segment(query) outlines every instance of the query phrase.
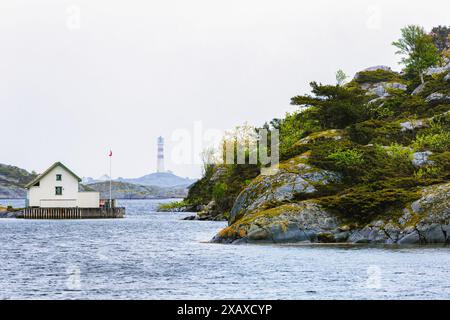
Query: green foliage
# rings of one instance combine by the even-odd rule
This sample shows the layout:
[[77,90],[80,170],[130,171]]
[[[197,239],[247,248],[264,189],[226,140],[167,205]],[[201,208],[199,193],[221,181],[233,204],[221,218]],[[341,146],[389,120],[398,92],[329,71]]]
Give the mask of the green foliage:
[[400,177],[411,176],[414,172],[414,167],[411,162],[412,150],[395,143],[391,143],[387,148],[380,145],[370,146],[372,145],[363,146],[348,140],[340,141],[326,141],[310,145],[311,150],[311,154],[308,160],[308,164],[324,169],[339,172],[343,174],[343,183],[347,186],[351,186],[360,183],[372,183],[381,179],[402,178]]
[[287,160],[298,155],[303,154],[303,153],[308,151],[310,147],[306,144],[298,143],[293,144],[295,145],[288,146],[284,149],[282,153],[280,153],[280,160],[282,161]]
[[428,68],[437,64],[440,59],[439,52],[433,42],[433,38],[425,33],[424,29],[422,27],[414,25],[410,25],[401,29],[402,36],[399,40],[392,43],[399,50],[395,53],[405,56],[400,61],[406,66],[406,71],[414,75],[420,76],[422,84],[424,82],[423,77],[423,72]]
[[384,100],[383,102],[379,103],[371,103],[367,105],[367,112],[368,116],[372,119],[383,119],[391,117],[395,114],[391,107],[390,109],[390,104],[386,104]]
[[446,74],[442,73],[443,74],[438,74],[433,77],[430,77],[427,81],[425,87],[421,93],[420,92],[420,96],[425,97],[429,95],[434,92],[438,92],[445,93],[450,92],[450,81],[445,81],[444,78]]
[[209,203],[212,199],[212,191],[213,185],[210,180],[214,174],[218,169],[218,166],[214,165],[209,168],[209,170],[204,173],[203,177],[195,182],[189,189],[188,194],[184,201],[188,202],[194,206],[202,205]]
[[169,211],[179,209],[190,206],[190,205],[187,201],[183,200],[179,201],[175,201],[173,202],[160,204],[158,207],[158,210],[165,211]]
[[226,184],[222,182],[219,182],[213,186],[213,199],[217,201],[222,199],[225,197],[227,190],[228,189]]
[[[371,182],[384,179],[407,177],[414,173],[414,167],[412,163],[412,150],[396,143],[392,143],[391,145],[387,146],[375,145],[373,149],[370,153],[371,163],[366,169],[364,177],[365,180]],[[369,158],[369,152],[367,156]]]
[[419,134],[414,141],[412,145],[415,150],[421,150],[421,151],[425,150],[438,151],[440,152],[448,150],[450,145],[450,132],[446,131],[441,132],[433,134],[434,133],[424,134]]
[[386,120],[394,120],[395,118],[422,117],[429,117],[449,109],[444,105],[439,105],[431,108],[427,102],[426,104],[424,97],[426,97],[433,92],[444,92],[450,88],[450,83],[445,83],[441,80],[436,81],[428,81],[424,90],[424,92],[419,95],[409,95],[404,93],[396,94],[378,101],[376,101],[366,105],[366,110],[367,118],[371,119]]
[[348,77],[344,72],[344,71],[340,69],[336,72],[335,76],[336,78],[336,82],[338,86],[342,86],[345,82]]
[[349,184],[357,183],[364,175],[366,165],[365,148],[353,143],[346,139],[336,141],[332,140],[318,141],[310,145],[311,151],[308,161],[309,164],[323,169],[343,173],[344,183]]
[[367,144],[376,136],[375,130],[380,127],[384,125],[384,122],[380,120],[370,120],[351,125],[347,128],[350,139],[355,142],[361,144]]
[[413,151],[409,148],[396,143],[393,143],[389,146],[385,147],[379,146],[381,145],[376,145],[377,151],[378,152],[389,157],[391,160],[396,162],[399,164],[404,162],[405,163],[409,163],[412,161],[413,157]]
[[291,113],[287,113],[284,119],[280,120],[278,127],[280,135],[279,136],[280,139],[279,148],[280,159],[283,160],[297,155],[303,152],[304,148],[297,149],[295,146],[298,141],[305,136],[311,133],[319,130],[320,128],[315,120],[309,118],[310,113],[309,109],[297,112]]
[[448,40],[450,35],[450,25],[449,27],[445,26],[439,26],[432,28],[432,29],[430,34],[433,40],[433,42],[439,51],[442,52],[449,49],[449,45],[450,41]]
[[363,155],[359,150],[355,149],[348,149],[344,150],[340,149],[338,149],[332,153],[326,158],[332,160],[336,163],[336,166],[342,168],[357,167],[361,166],[364,162]]
[[320,204],[329,209],[334,211],[345,220],[360,223],[367,223],[381,217],[390,216],[400,213],[402,208],[407,204],[419,198],[421,193],[414,186],[416,181],[399,179],[401,180],[390,180],[368,185],[359,185],[348,189],[341,193],[331,196],[321,198],[317,200]]
[[418,169],[418,170],[414,172],[414,177],[419,180],[421,179],[432,178],[438,178],[441,173],[441,171],[440,167],[431,165],[427,165]]
[[395,115],[400,116],[406,117],[412,115],[425,115],[429,111],[429,107],[425,101],[421,96],[408,96],[404,98],[400,98],[390,99],[386,102],[392,110],[395,110]]
[[316,167],[328,170],[338,170],[336,162],[332,159],[328,158],[328,156],[338,150],[344,150],[354,148],[355,146],[353,143],[347,140],[333,141],[334,140],[319,141],[315,141],[308,146],[310,150],[310,155],[308,161],[308,163]]
[[242,164],[228,165],[214,165],[210,171],[190,187],[188,194],[188,196],[183,200],[193,206],[204,205],[208,204],[212,200],[216,201],[216,210],[221,213],[230,211],[237,196],[250,181],[260,174],[260,169],[258,165]]
[[244,182],[244,183],[247,187],[252,181],[252,179],[246,179]]
[[397,81],[401,81],[401,80],[398,74],[392,71],[391,71],[381,69],[370,71],[359,71],[355,80],[358,84],[367,83],[375,83],[384,82]]
[[373,119],[352,125],[347,128],[348,133],[351,140],[359,144],[367,144],[371,143],[375,144],[388,145],[394,142],[394,143],[409,144],[415,136],[413,130],[402,131],[397,121],[386,121]]
[[322,129],[344,128],[349,125],[360,121],[365,118],[365,109],[364,105],[368,98],[363,90],[356,88],[348,88],[339,86],[323,85],[311,81],[312,92],[315,96],[296,96],[291,99],[291,105],[312,106],[308,110],[308,118],[312,120],[316,120]]
[[423,151],[428,150],[436,152],[442,152],[450,150],[450,114],[444,114],[446,115],[435,116],[429,124],[429,128],[418,134],[415,139],[412,143],[413,148],[418,151]]
[[446,152],[432,154],[429,159],[433,162],[435,167],[439,168],[440,172],[440,178],[444,180],[449,180],[450,178],[450,151],[444,151]]
[[[391,44],[399,49],[396,52],[396,54],[409,55],[413,53],[415,49],[418,40],[425,35],[425,31],[422,27],[415,25],[409,25],[401,29],[402,37],[397,41],[395,41]],[[407,56],[406,58],[402,58],[402,62],[406,63]]]

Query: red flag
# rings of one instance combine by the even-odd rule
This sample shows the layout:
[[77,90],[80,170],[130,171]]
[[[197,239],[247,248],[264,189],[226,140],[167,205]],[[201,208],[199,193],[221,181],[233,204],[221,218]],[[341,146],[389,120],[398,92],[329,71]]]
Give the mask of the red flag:
[[109,153],[109,157],[112,157],[112,150],[110,150]]

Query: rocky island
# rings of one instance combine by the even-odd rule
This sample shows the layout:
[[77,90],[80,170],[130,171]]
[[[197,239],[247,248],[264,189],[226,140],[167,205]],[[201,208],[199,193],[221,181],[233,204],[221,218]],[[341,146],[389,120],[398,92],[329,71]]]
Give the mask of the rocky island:
[[399,73],[386,66],[374,66],[358,72],[349,82],[342,71],[336,72],[336,84],[328,85],[311,82],[312,93],[291,98],[291,104],[299,106],[299,110],[265,124],[263,128],[278,129],[280,134],[279,150],[280,162],[278,169],[271,175],[260,174],[264,165],[228,165],[216,163],[205,166],[204,176],[190,188],[188,196],[180,203],[170,205],[172,210],[199,211],[198,217],[211,220],[228,219],[228,225],[213,238],[212,242],[237,244],[258,242],[281,243],[291,242],[324,243],[364,243],[409,244],[450,243],[450,74],[449,27],[436,27],[428,34],[419,26],[407,26],[402,31],[402,38],[393,43],[402,56],[403,70]]

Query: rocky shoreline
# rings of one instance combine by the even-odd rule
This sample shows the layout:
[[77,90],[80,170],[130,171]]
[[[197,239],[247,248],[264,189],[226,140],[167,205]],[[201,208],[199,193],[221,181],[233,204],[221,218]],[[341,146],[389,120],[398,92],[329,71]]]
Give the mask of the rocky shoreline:
[[22,217],[23,213],[23,211],[21,210],[0,210],[0,218],[18,218]]
[[219,232],[211,241],[215,243],[230,243],[234,244],[253,243],[291,243],[295,242],[312,243],[330,243],[402,244],[450,244],[450,182],[423,189],[421,198],[413,202],[403,210],[401,215],[394,218],[382,220],[376,220],[362,226],[347,224],[341,219],[318,204],[311,200],[285,205],[264,211],[262,213],[245,216],[227,228]]

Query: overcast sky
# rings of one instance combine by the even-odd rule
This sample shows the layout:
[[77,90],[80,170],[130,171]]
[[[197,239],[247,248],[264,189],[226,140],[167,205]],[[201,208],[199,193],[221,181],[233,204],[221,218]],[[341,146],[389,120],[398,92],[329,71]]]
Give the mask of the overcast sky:
[[257,125],[296,109],[289,105],[290,97],[307,91],[310,80],[333,84],[335,71],[342,68],[349,76],[368,66],[383,64],[399,69],[391,42],[399,37],[399,29],[406,24],[419,24],[429,30],[432,26],[449,23],[450,1],[378,1],[220,0],[129,0],[125,1],[99,0],[72,1],[52,0],[1,0],[0,5],[0,162],[40,172],[56,161],[62,161],[80,175],[97,177],[108,172],[108,149],[113,149],[113,177],[137,177],[156,170],[156,137],[162,134],[166,139],[166,168],[182,176],[200,176],[200,166],[196,164],[180,164],[172,161],[171,150],[177,143],[171,139],[173,133],[182,130],[193,131],[194,123],[200,123],[204,129],[228,129],[244,122]]

